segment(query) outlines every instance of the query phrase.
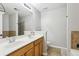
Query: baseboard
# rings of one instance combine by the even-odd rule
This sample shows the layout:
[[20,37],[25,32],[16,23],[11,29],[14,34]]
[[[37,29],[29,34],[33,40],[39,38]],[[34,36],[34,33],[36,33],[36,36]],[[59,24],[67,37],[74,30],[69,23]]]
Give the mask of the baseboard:
[[47,56],[48,54],[47,53],[43,53],[43,56]]

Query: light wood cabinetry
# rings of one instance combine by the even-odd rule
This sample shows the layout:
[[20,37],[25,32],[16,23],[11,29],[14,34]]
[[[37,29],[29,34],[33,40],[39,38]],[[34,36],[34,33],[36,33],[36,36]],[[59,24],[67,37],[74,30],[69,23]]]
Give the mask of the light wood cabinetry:
[[3,31],[3,38],[4,38],[8,36],[9,37],[16,36],[16,31]]
[[72,31],[71,36],[71,48],[73,49],[77,49],[77,44],[79,44],[79,31]]
[[25,56],[34,56],[34,48],[31,49],[27,52],[23,55]]
[[35,56],[39,56],[40,54],[40,45],[38,43],[35,47]]
[[8,55],[11,56],[21,56],[25,54],[25,53],[31,49],[32,49],[33,45],[33,43],[31,43],[27,45],[13,52]]
[[40,38],[36,40],[37,41],[32,42],[25,46],[20,48],[17,50],[7,55],[10,56],[39,56],[43,55],[43,37]]
[[40,43],[40,55],[43,55],[43,39]]
[[43,50],[43,38],[41,38],[35,41],[35,56],[39,56],[40,54],[40,56],[44,54],[42,54]]

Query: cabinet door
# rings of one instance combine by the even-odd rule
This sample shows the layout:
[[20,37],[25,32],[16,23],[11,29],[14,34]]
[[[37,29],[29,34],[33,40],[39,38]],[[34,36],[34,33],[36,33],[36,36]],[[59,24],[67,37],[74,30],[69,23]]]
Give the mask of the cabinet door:
[[42,57],[43,53],[43,41],[41,41],[40,44],[40,54]]
[[25,56],[34,56],[34,49],[33,48],[31,49],[27,52],[23,55]]
[[40,56],[40,47],[39,49],[40,45],[41,44],[37,44],[35,47],[35,56]]

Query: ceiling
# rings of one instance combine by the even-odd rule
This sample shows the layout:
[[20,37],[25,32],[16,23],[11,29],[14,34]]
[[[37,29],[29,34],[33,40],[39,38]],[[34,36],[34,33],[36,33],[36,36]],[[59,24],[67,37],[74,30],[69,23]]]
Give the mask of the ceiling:
[[[24,3],[3,3],[3,5],[5,9],[8,14],[12,14],[18,12],[19,16],[26,16],[26,15],[32,14],[32,9],[31,10],[29,9],[24,6]],[[49,11],[54,9],[59,8],[67,5],[65,3],[25,3],[31,7],[31,5],[34,6],[37,10],[39,10],[40,12]],[[30,5],[30,4],[32,4]],[[16,8],[14,9],[14,8]],[[15,10],[15,9],[17,9]]]
[[[23,4],[24,3],[3,3],[3,5],[5,9],[8,14],[12,14],[18,12],[19,16],[25,16],[30,14],[32,12],[26,8]],[[15,11],[15,9],[16,9],[16,10]]]
[[37,8],[40,12],[48,11],[58,8],[66,6],[66,3],[35,3],[37,4],[33,3],[32,4],[33,6]]

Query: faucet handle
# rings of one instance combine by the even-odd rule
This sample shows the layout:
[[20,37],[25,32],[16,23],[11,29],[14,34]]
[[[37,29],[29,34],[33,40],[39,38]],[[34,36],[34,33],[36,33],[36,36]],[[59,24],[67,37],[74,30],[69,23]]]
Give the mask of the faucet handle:
[[3,34],[0,34],[0,36],[3,36]]
[[35,35],[35,32],[33,31],[30,32],[32,33],[30,34]]

